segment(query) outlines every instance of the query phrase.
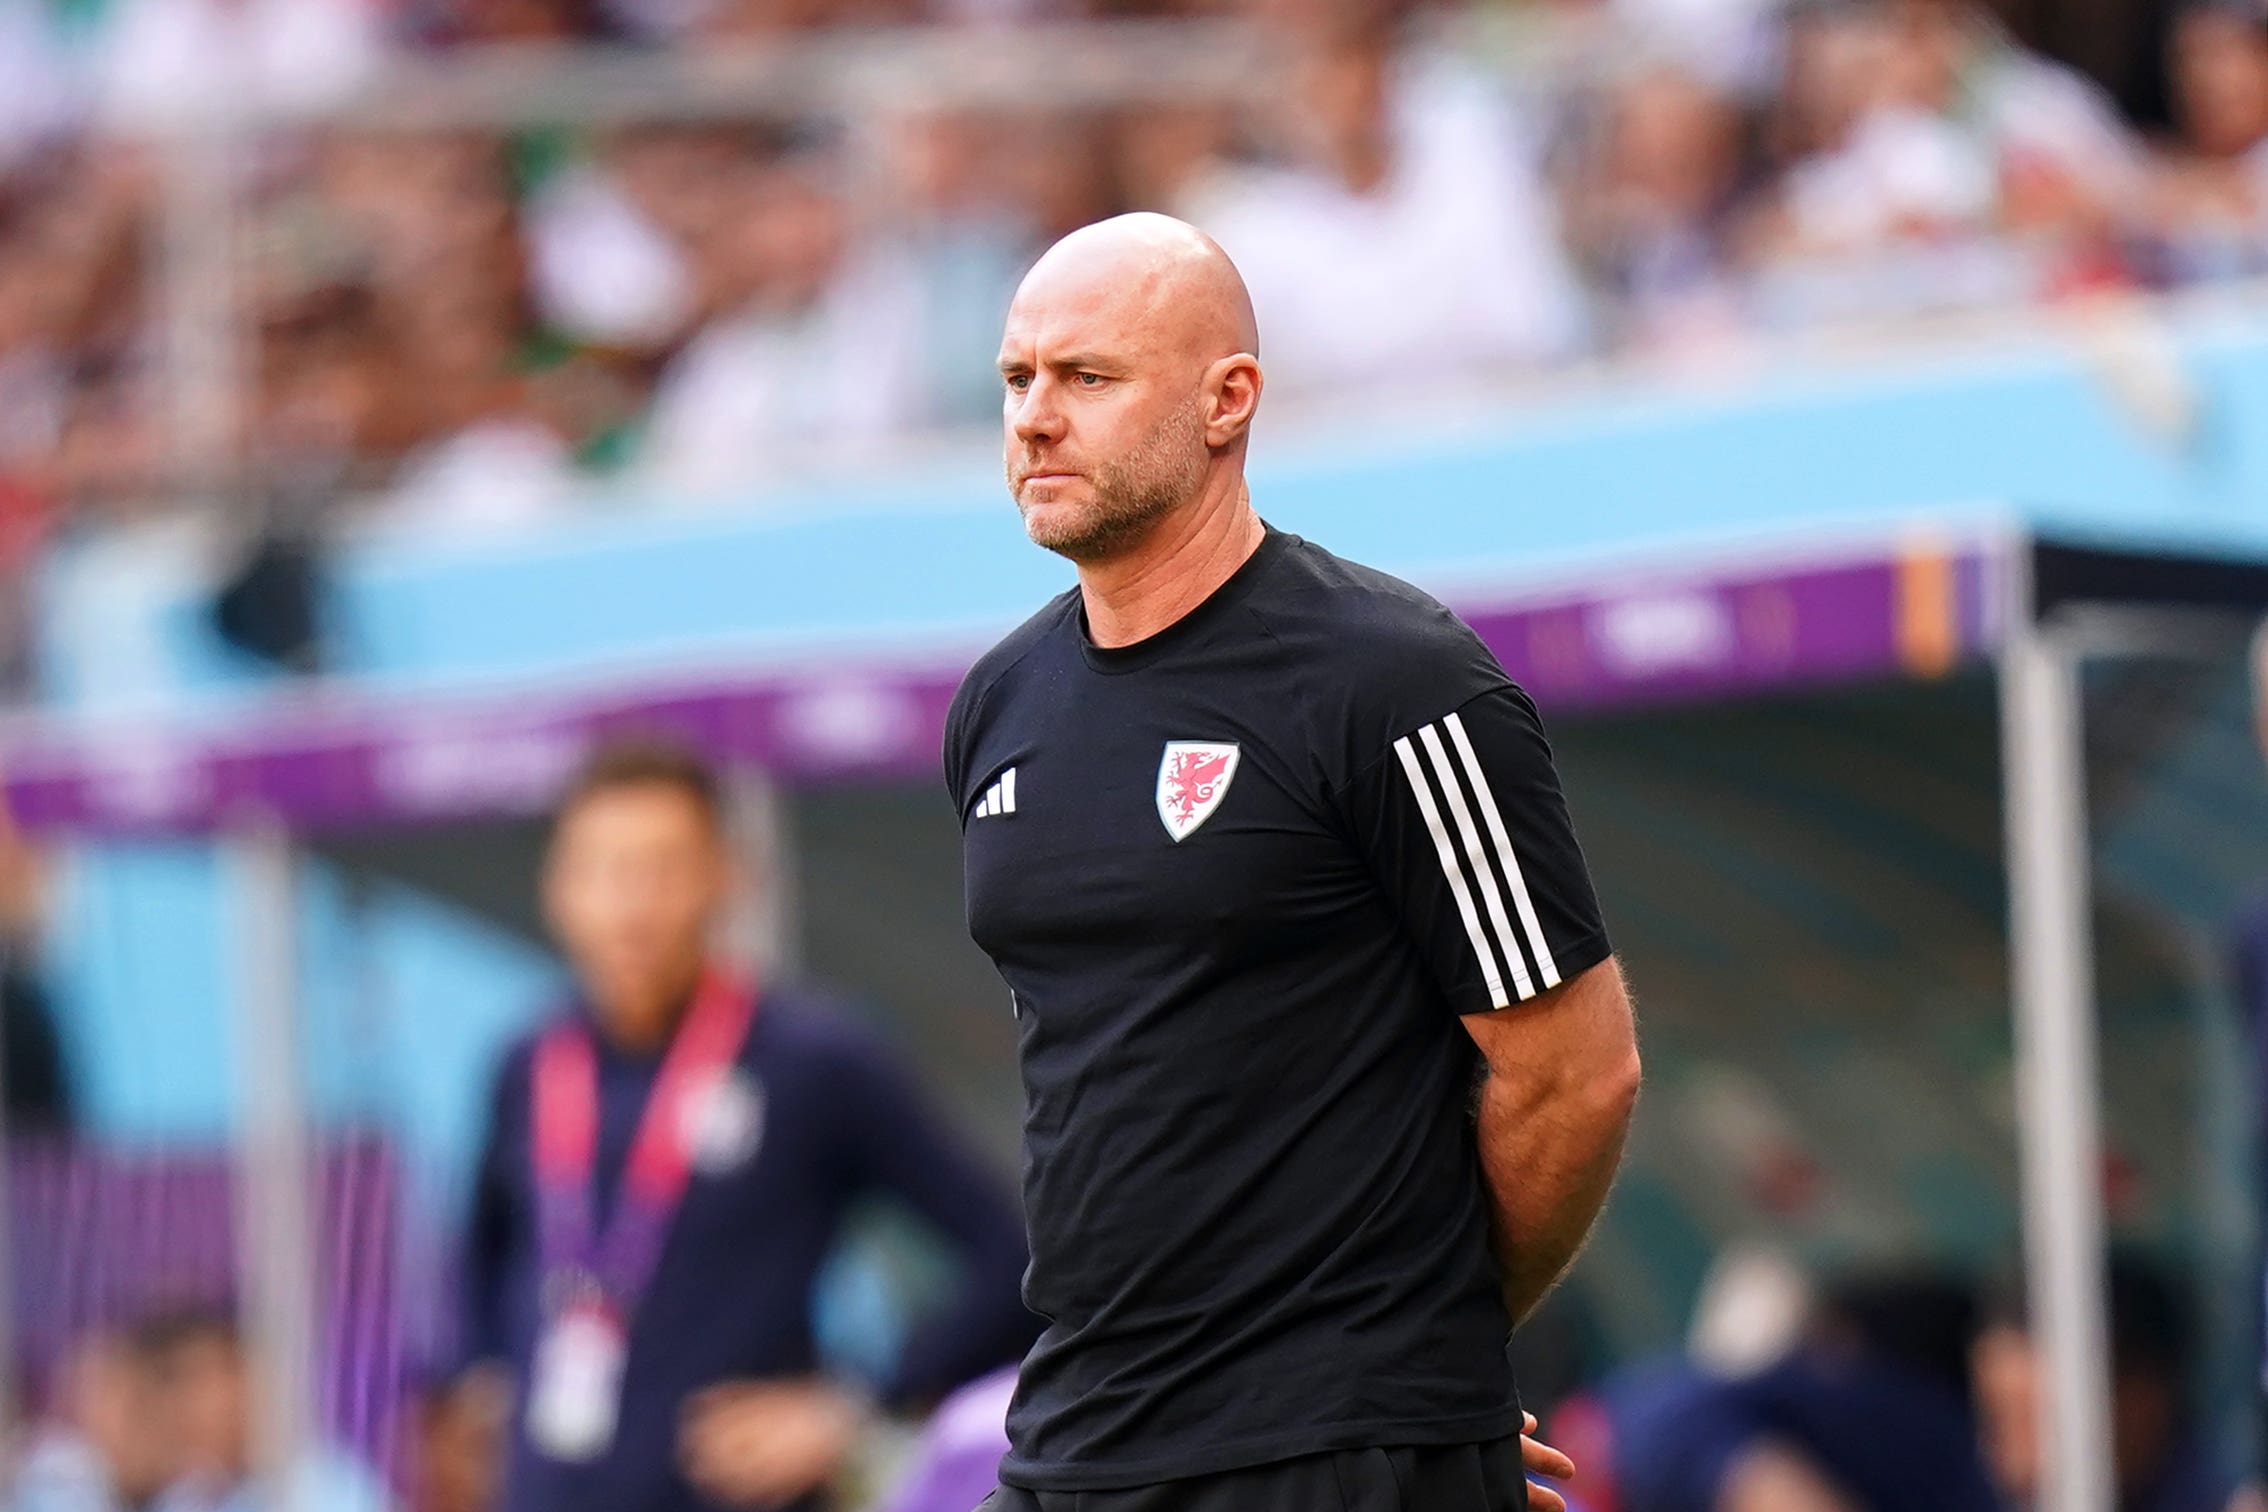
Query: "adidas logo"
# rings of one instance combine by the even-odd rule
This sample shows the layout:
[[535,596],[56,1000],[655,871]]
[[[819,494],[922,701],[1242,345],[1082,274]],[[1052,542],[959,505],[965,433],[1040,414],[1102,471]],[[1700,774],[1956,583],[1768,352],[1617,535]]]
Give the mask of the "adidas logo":
[[1012,766],[1003,770],[998,780],[988,788],[972,817],[981,818],[1013,814],[1016,810],[1016,768]]

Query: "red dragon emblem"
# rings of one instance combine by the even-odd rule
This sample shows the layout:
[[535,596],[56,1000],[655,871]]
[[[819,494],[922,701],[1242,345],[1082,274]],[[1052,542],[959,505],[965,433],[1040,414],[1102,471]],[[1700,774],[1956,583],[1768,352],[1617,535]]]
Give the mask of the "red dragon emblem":
[[1198,806],[1210,802],[1231,761],[1227,754],[1211,755],[1199,752],[1184,752],[1173,757],[1166,780],[1169,792],[1168,803],[1183,822],[1194,816]]
[[1237,764],[1240,748],[1231,743],[1168,741],[1160,769],[1157,794],[1158,810],[1170,836],[1178,842],[1206,820],[1227,791]]

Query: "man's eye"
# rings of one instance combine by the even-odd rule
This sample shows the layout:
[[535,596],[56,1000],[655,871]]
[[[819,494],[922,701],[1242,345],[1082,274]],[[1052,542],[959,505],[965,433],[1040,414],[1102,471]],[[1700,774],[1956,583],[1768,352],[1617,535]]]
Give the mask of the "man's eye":
[[1090,388],[1099,387],[1104,380],[1101,375],[1088,372],[1081,372],[1076,375],[1075,381],[1081,386]]
[[1012,374],[1007,376],[1006,381],[1007,387],[1011,390],[1020,393],[1028,387],[1030,382],[1030,376],[1026,374]]

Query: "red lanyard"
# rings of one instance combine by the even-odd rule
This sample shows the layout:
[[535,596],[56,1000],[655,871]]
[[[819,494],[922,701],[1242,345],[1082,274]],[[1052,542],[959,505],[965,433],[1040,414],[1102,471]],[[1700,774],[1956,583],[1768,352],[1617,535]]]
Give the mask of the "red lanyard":
[[533,1069],[532,1132],[543,1266],[547,1284],[570,1276],[595,1287],[622,1316],[630,1313],[645,1290],[689,1180],[692,1156],[690,1132],[701,1104],[736,1061],[755,1017],[755,993],[712,970],[707,972],[674,1038],[640,1118],[610,1220],[603,1234],[596,1232],[594,1178],[599,1113],[596,1052],[589,1029],[578,1023],[560,1024],[538,1041]]

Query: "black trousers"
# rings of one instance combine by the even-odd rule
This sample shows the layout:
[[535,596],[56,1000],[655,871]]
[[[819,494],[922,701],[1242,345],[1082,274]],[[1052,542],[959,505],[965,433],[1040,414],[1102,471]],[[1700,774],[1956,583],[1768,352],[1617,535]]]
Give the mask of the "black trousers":
[[1479,1444],[1337,1451],[1196,1478],[1128,1489],[1096,1491],[1032,1491],[1002,1484],[976,1512],[1525,1512],[1527,1498],[1517,1437]]

